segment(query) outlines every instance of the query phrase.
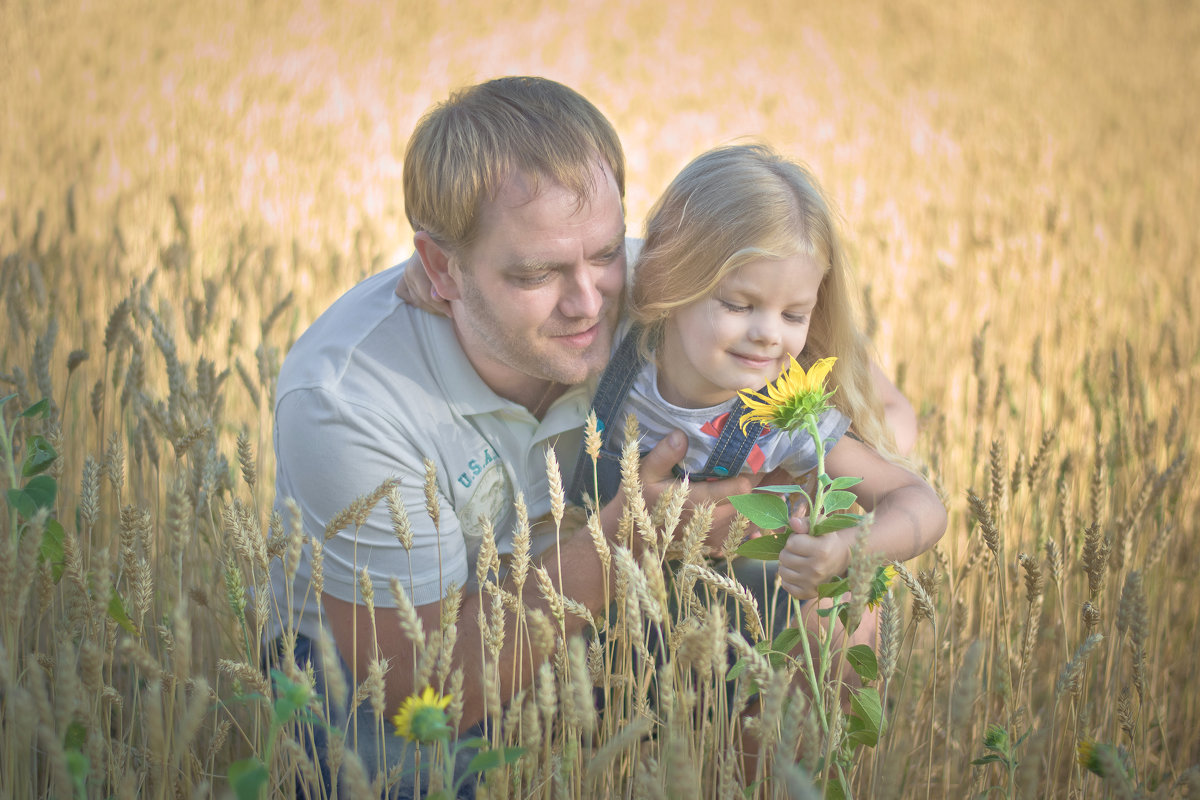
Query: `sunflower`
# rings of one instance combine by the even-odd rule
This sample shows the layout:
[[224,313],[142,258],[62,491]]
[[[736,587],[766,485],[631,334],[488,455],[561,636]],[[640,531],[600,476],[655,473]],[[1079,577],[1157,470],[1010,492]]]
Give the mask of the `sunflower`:
[[824,382],[837,359],[833,356],[818,360],[807,372],[793,357],[789,356],[790,363],[775,381],[767,387],[765,395],[756,391],[744,390],[738,394],[748,409],[741,417],[740,422],[743,432],[749,423],[757,421],[780,430],[793,431],[800,429],[810,417],[814,418],[829,407],[828,399],[834,393],[825,389]]
[[451,732],[445,712],[452,699],[452,695],[441,695],[428,685],[420,696],[411,696],[404,701],[392,719],[395,729],[395,734],[404,737],[410,741],[431,742],[446,739]]
[[888,591],[897,573],[895,566],[891,564],[879,566],[872,580],[868,594],[867,609],[873,609],[879,605]]

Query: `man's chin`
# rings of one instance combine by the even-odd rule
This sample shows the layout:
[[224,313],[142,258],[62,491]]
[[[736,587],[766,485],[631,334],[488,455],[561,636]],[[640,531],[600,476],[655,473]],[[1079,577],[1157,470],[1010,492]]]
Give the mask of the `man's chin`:
[[610,346],[589,348],[583,352],[576,351],[562,352],[553,360],[548,359],[543,367],[551,367],[548,371],[554,373],[552,379],[559,383],[570,385],[580,384],[602,373],[609,359]]

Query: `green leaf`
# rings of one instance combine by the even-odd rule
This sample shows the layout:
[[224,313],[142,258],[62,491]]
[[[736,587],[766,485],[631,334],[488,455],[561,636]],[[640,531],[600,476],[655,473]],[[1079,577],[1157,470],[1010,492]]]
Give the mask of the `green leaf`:
[[137,635],[138,633],[133,623],[128,614],[124,603],[117,591],[116,587],[112,587],[111,594],[107,610],[110,617],[129,633]]
[[507,765],[515,763],[528,749],[523,747],[508,747],[481,751],[473,757],[466,770],[467,774],[476,773],[482,773],[495,768],[503,764]]
[[258,800],[269,777],[267,769],[261,760],[256,757],[252,757],[232,763],[228,770],[228,778],[230,786],[239,800]]
[[22,465],[22,476],[27,478],[38,474],[48,469],[57,457],[57,453],[44,437],[36,435],[28,439],[26,456]]
[[767,535],[745,541],[737,549],[737,554],[744,557],[757,559],[766,561],[777,560],[789,534],[786,533]]
[[878,676],[878,664],[875,652],[867,644],[858,644],[849,648],[847,652],[847,659],[854,670],[863,681],[875,680]]
[[871,686],[852,691],[851,700],[851,713],[847,727],[847,738],[851,743],[873,746],[877,743],[883,728],[883,711],[878,691]]
[[734,507],[753,524],[764,530],[774,530],[787,525],[789,514],[787,503],[779,496],[771,494],[750,493],[730,496],[729,500]]
[[827,514],[848,509],[857,501],[857,497],[853,493],[845,491],[830,491],[824,497],[822,501],[822,511]]
[[11,393],[1,398],[0,399],[0,408],[7,404],[10,400],[14,399],[17,395],[16,393]]
[[21,518],[27,520],[33,517],[36,513],[37,508],[33,500],[21,489],[9,489],[6,493],[6,498],[10,507],[15,510]]
[[87,798],[86,787],[87,778],[90,772],[90,760],[79,749],[69,749],[65,752],[67,771],[70,775],[76,798]]
[[863,479],[858,477],[843,476],[832,480],[829,486],[830,490],[837,491],[848,489],[862,482]]
[[32,519],[40,508],[53,509],[57,491],[57,483],[51,476],[40,475],[32,478],[22,489],[9,489],[6,495],[9,504],[23,519],[28,520]]
[[725,678],[727,681],[736,679],[739,676],[745,671],[747,664],[746,658],[742,657],[730,667],[726,674]]
[[500,766],[502,762],[502,753],[498,750],[484,750],[476,754],[469,763],[466,770],[467,774],[474,773],[482,773]]
[[771,644],[772,649],[781,652],[790,654],[793,649],[800,643],[801,633],[800,628],[787,628],[778,634]]
[[50,407],[49,400],[44,398],[24,410],[19,416],[19,418],[44,418],[48,415]]
[[1005,759],[1000,756],[994,754],[990,754],[974,760],[970,763],[973,765],[984,765],[992,763],[1006,763]]
[[849,591],[849,582],[847,578],[841,578],[822,584],[818,588],[818,597],[822,599],[839,596]]
[[273,708],[275,723],[281,725],[288,721],[296,711],[307,708],[310,697],[310,690],[306,683],[293,681],[278,669],[272,669],[270,673],[275,685],[277,695]]
[[824,796],[824,800],[849,800],[851,795],[848,789],[844,784],[843,780],[839,775],[833,774],[825,787]]
[[57,496],[57,483],[54,478],[44,475],[40,475],[30,479],[26,484],[23,490],[33,501],[37,509],[43,508],[52,510]]
[[847,603],[837,603],[831,606],[817,609],[816,613],[817,613],[819,617],[828,618],[837,615],[841,618],[848,605]]
[[833,514],[812,527],[810,531],[811,535],[818,536],[857,525],[863,516],[856,514]]
[[39,549],[39,561],[46,561],[50,563],[52,576],[55,583],[59,582],[64,571],[65,558],[64,541],[65,532],[58,520],[48,519]]
[[87,729],[83,724],[77,721],[72,721],[68,726],[64,734],[63,745],[65,749],[81,749],[85,746],[87,737]]
[[804,487],[798,485],[793,484],[789,485],[773,485],[756,487],[755,491],[763,493],[786,494],[791,494],[805,492]]

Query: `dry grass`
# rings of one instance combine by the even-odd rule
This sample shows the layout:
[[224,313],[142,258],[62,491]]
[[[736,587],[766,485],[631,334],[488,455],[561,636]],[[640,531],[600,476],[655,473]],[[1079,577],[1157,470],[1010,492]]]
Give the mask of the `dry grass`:
[[[217,3],[180,11],[169,4],[10,2],[0,5],[0,220],[0,279],[7,321],[0,324],[0,390],[17,468],[38,434],[60,455],[50,467],[62,549],[42,550],[48,518],[19,521],[6,506],[0,538],[0,796],[223,796],[229,764],[254,754],[268,762],[273,795],[313,775],[301,751],[273,726],[259,665],[267,564],[302,545],[287,519],[271,519],[270,414],[273,378],[289,342],[338,294],[407,246],[398,181],[405,137],[420,113],[453,86],[496,74],[540,73],[577,87],[615,121],[629,156],[628,214],[634,230],[668,177],[699,151],[741,135],[759,135],[812,164],[844,212],[880,354],[923,414],[918,454],[951,507],[951,529],[938,551],[914,563],[883,652],[896,671],[885,687],[889,728],[877,747],[854,760],[852,781],[860,797],[1069,796],[1197,796],[1200,716],[1194,649],[1198,495],[1192,434],[1200,421],[1196,271],[1200,12],[1190,4],[851,4],[762,4],[711,10],[708,3],[580,3],[554,10],[527,3],[395,7]],[[583,797],[610,790],[638,796],[734,796],[748,780],[733,752],[746,685],[720,681],[726,645],[753,643],[713,605],[686,603],[675,619],[661,607],[674,584],[617,550],[611,562],[629,589],[601,649],[561,641],[526,696],[507,707],[495,743],[537,742],[493,792]],[[805,780],[826,740],[768,665],[749,668],[779,714],[756,723],[779,780],[758,790],[804,796]],[[657,705],[647,706],[641,616],[662,617],[669,627]],[[1103,780],[1076,765],[1080,739],[1121,746],[1129,768]],[[452,688],[456,679],[436,662],[450,630],[428,633],[428,672]],[[1011,764],[971,765],[998,739],[995,725],[1013,742]],[[526,613],[522,636],[554,640],[556,621]],[[15,414],[43,396],[53,403],[45,417],[18,421]],[[591,683],[609,693],[605,714],[593,713]],[[352,691],[370,714],[375,678]],[[708,574],[686,562],[676,568],[687,583]],[[552,596],[532,569],[528,585]]]

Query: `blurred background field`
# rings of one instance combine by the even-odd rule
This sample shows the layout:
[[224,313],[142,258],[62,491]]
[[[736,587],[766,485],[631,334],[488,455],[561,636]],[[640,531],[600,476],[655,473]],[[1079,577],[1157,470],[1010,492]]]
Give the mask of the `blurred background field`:
[[[166,672],[201,678],[223,696],[217,661],[239,656],[238,614],[218,605],[220,567],[181,569],[183,554],[222,563],[222,511],[239,495],[265,528],[271,502],[270,383],[287,346],[340,292],[409,251],[400,185],[404,141],[421,113],[455,87],[504,74],[541,74],[578,89],[612,119],[627,149],[629,230],[636,233],[654,197],[683,164],[713,144],[758,137],[811,165],[843,213],[879,357],[923,416],[918,454],[951,509],[951,527],[937,556],[920,561],[937,591],[940,619],[917,637],[912,657],[946,680],[915,680],[863,780],[901,770],[895,793],[956,798],[999,784],[1012,796],[1096,796],[1102,784],[1071,764],[1078,738],[1124,746],[1142,792],[1184,793],[1200,754],[1200,675],[1195,658],[1198,485],[1194,477],[1200,359],[1196,258],[1200,257],[1200,5],[1189,2],[775,2],[377,3],[4,1],[0,6],[0,284],[8,320],[0,323],[0,395],[17,392],[26,404],[48,395],[56,407],[38,429],[58,451],[56,516],[78,544],[81,576],[121,564],[121,507],[132,504],[152,515],[152,531],[110,583],[131,594],[139,557],[173,590],[149,598],[132,624],[152,661],[181,657],[144,630],[191,607],[191,656]],[[161,709],[168,755],[155,760],[132,688],[147,667],[119,646],[124,630],[99,610],[94,626],[64,585],[46,588],[46,562],[5,631],[6,697],[43,671],[52,706],[32,728],[47,762],[31,761],[7,700],[3,754],[35,765],[4,780],[16,796],[58,789],[54,743],[73,742],[107,778],[88,782],[86,794],[223,790],[227,763],[255,749],[263,733],[231,734],[220,714],[198,714],[194,725]],[[998,687],[987,664],[1018,663],[1029,628],[1017,553],[1048,560],[1025,684]],[[1027,795],[992,766],[974,767],[989,723],[1035,732],[1021,772]],[[58,683],[65,665],[81,666],[92,635],[105,665],[92,684],[112,687],[124,705]],[[1098,607],[1105,640],[1074,686],[1062,673],[1094,626],[1080,613],[1085,600]],[[1132,571],[1145,588],[1141,678],[1137,678],[1137,626],[1117,614]],[[985,551],[966,491],[980,495],[1004,539],[995,556]],[[1098,589],[1088,581],[1086,529],[1093,525],[1108,545]],[[188,505],[196,536],[165,545],[173,511]],[[79,513],[97,463],[106,476],[95,513]],[[258,480],[246,481],[233,449],[239,432],[256,461]],[[204,739],[194,763],[169,749],[186,734]],[[1049,538],[1066,557],[1060,580],[1050,578]],[[93,731],[84,744],[64,738],[74,721]],[[128,297],[128,322],[112,327],[113,311]],[[20,593],[15,569],[3,586],[10,600]],[[4,546],[18,559],[16,525]],[[120,487],[112,464],[129,460]],[[96,590],[80,577],[79,597]]]

